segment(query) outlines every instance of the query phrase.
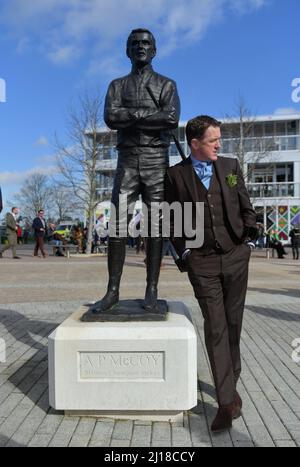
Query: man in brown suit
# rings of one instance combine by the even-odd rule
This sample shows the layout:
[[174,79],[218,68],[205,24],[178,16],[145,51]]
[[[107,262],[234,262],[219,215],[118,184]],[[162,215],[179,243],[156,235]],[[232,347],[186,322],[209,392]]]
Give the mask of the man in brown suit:
[[17,242],[17,231],[18,227],[17,222],[17,218],[19,213],[19,209],[17,207],[13,207],[11,211],[11,213],[6,214],[6,231],[7,235],[8,243],[0,252],[0,258],[4,257],[3,256],[3,252],[9,249],[10,248],[12,249],[13,259],[19,259],[21,258],[17,256],[16,250]]
[[[241,370],[240,347],[240,339],[248,276],[248,266],[251,248],[248,243],[256,236],[256,219],[237,159],[218,157],[221,136],[220,123],[212,117],[200,116],[189,121],[186,128],[187,140],[191,150],[191,156],[175,166],[168,169],[166,181],[166,198],[169,203],[180,202],[183,208],[185,202],[192,202],[195,208],[197,202],[204,202],[204,242],[200,248],[186,249],[187,235],[174,239],[174,224],[171,228],[171,239],[180,259],[181,267],[186,269],[204,318],[205,341],[216,389],[219,410],[212,424],[212,431],[220,431],[231,427],[233,419],[241,415],[242,401],[236,389]],[[195,211],[191,222],[195,228]]]

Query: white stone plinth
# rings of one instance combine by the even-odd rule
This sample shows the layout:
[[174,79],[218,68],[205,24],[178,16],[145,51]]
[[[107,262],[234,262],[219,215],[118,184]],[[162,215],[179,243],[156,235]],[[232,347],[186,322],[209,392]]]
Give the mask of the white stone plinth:
[[49,379],[50,405],[57,410],[63,410],[67,413],[117,417],[134,415],[135,419],[144,413],[146,419],[156,416],[160,419],[176,419],[176,415],[197,405],[197,357],[196,334],[187,309],[182,303],[168,302],[169,311],[167,320],[158,322],[121,322],[84,323],[79,320],[86,308],[82,307],[59,326],[49,337]]

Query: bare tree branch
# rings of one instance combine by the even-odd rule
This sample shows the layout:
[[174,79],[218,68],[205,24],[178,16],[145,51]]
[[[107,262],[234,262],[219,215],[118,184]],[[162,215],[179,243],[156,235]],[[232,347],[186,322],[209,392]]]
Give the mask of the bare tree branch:
[[223,129],[222,133],[224,134],[225,138],[230,138],[232,147],[231,153],[238,159],[246,180],[250,179],[255,164],[269,157],[270,153],[274,147],[274,142],[272,138],[268,139],[262,135],[256,133],[259,128],[259,124],[248,108],[243,97],[239,96],[236,106],[236,113],[237,117],[232,118],[226,114],[226,120],[230,123],[226,125],[225,135]]
[[23,184],[21,188],[19,193],[15,197],[16,203],[14,203],[20,207],[23,216],[28,218],[31,220],[35,217],[38,210],[43,208],[51,218],[52,204],[52,192],[50,184],[50,178],[44,174],[37,172],[27,178]]
[[69,144],[68,146],[62,143],[56,138],[57,165],[61,178],[60,182],[65,189],[71,191],[73,197],[75,198],[77,205],[80,205],[86,214],[88,227],[88,235],[87,254],[91,251],[93,225],[95,209],[99,201],[97,194],[97,167],[99,159],[100,147],[98,139],[99,128],[103,125],[103,119],[102,100],[97,96],[92,96],[86,93],[79,98],[79,105],[77,110],[71,107],[68,112],[67,127],[67,132]]

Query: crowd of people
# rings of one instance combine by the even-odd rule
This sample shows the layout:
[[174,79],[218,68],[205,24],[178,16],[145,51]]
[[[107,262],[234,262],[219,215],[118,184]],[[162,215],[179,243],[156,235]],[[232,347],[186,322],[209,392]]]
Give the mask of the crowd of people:
[[[32,234],[35,241],[33,256],[46,258],[48,254],[45,247],[45,242],[55,248],[55,256],[65,256],[65,250],[67,245],[77,245],[79,253],[86,254],[88,235],[88,228],[81,225],[74,225],[68,237],[62,235],[56,231],[56,224],[52,222],[46,223],[44,216],[45,214],[44,210],[39,210],[31,225],[26,221],[25,226],[20,226],[22,219],[20,216],[20,211],[18,207],[13,207],[9,213],[7,213],[5,221],[7,242],[0,251],[0,259],[5,251],[12,249],[12,259],[20,259],[16,252],[18,245],[27,244]],[[282,259],[288,254],[277,230],[273,229],[266,232],[262,223],[257,223],[257,230],[258,232],[255,244],[255,248],[259,249],[268,248],[276,250],[278,260]],[[109,227],[104,215],[100,214],[97,219],[92,234],[92,238],[91,253],[106,251],[107,244],[109,236]],[[140,235],[136,235],[136,231],[141,231],[142,213],[138,211],[129,225],[128,248],[135,249],[137,254],[146,250],[146,239]],[[289,236],[294,261],[299,259],[300,237],[300,226],[296,224],[291,226]],[[172,256],[175,262],[178,258],[175,251],[168,239],[165,239],[163,247],[162,257],[167,256]]]
[[[63,235],[56,230],[56,224],[50,221],[46,222],[44,209],[40,209],[31,224],[27,219],[24,226],[23,221],[18,207],[13,207],[10,212],[6,214],[5,221],[5,235],[6,239],[4,245],[0,245],[0,258],[3,258],[3,253],[10,249],[12,250],[12,259],[21,259],[17,254],[17,249],[18,245],[28,244],[29,240],[34,239],[33,257],[46,258],[48,254],[46,245],[50,245],[53,249],[55,256],[65,256],[66,247],[72,245],[76,246],[79,253],[85,254],[87,249],[88,235],[88,228],[83,226],[82,224],[74,225],[67,235]],[[97,219],[92,232],[92,238],[91,253],[99,251],[106,243],[108,237],[107,226],[104,226],[104,216],[100,215]]]
[[[279,233],[277,229],[272,229],[267,232],[265,232],[263,224],[258,224],[258,233],[256,241],[256,247],[260,249],[265,248],[273,249],[277,254],[277,259],[284,259],[287,253]],[[300,226],[297,224],[291,226],[291,229],[289,233],[290,244],[292,248],[293,259],[298,261],[299,257],[300,237]]]

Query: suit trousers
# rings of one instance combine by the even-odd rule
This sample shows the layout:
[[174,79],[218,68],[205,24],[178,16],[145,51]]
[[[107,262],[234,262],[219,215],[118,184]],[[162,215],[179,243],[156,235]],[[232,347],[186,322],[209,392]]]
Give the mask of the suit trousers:
[[236,246],[226,253],[220,253],[214,252],[205,256],[198,250],[193,250],[187,262],[188,275],[201,309],[204,320],[204,327],[205,341],[216,389],[217,397],[219,405],[226,405],[232,403],[235,397],[236,385],[241,372],[240,339],[248,278],[248,267],[251,249],[246,243]]
[[36,243],[35,244],[34,252],[34,256],[38,256],[38,251],[40,250],[44,258],[46,255],[46,253],[44,247],[44,236],[36,236],[35,239]]
[[9,233],[7,237],[8,239],[8,244],[2,248],[2,253],[10,248],[12,249],[12,253],[13,257],[16,257],[17,255],[16,251],[17,241],[17,234],[12,232],[13,233]]

